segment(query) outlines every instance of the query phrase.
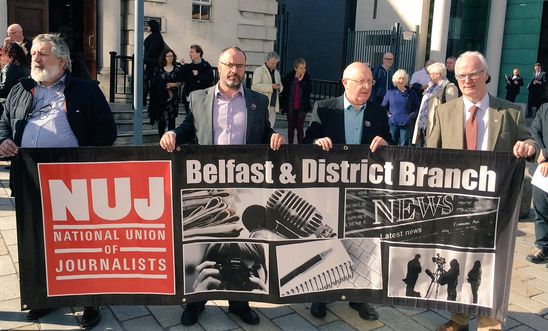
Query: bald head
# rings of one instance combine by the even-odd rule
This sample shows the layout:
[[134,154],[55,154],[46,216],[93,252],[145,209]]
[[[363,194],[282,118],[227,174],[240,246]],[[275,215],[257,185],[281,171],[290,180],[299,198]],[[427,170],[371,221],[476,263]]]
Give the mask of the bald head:
[[371,70],[365,63],[359,62],[354,62],[346,67],[343,73],[343,77],[342,82],[345,89],[345,95],[349,102],[357,109],[362,105],[366,103],[370,96],[373,83],[373,78]]
[[366,64],[362,62],[354,62],[352,63],[346,67],[343,73],[343,79],[347,78],[354,79],[359,76],[368,72],[371,74],[371,71],[367,64]]
[[22,27],[18,24],[13,24],[9,26],[7,30],[7,35],[12,41],[19,42],[19,43],[23,41],[24,37],[23,35],[23,31]]

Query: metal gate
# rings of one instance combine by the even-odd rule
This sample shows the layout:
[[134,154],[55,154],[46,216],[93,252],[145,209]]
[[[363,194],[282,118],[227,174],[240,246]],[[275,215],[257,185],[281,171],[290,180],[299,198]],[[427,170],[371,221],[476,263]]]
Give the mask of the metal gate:
[[391,30],[350,31],[348,32],[347,64],[356,61],[367,62],[372,69],[382,63],[383,53],[390,52],[393,54],[395,59],[393,65],[394,69],[405,69],[410,76],[415,70],[415,62],[417,33],[412,31],[403,31],[400,24],[397,22]]

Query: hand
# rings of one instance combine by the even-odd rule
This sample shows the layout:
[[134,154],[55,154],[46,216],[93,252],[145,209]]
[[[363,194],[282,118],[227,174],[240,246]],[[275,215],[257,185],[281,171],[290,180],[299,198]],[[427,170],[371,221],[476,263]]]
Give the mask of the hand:
[[0,145],[0,156],[9,156],[7,157],[15,156],[18,150],[18,146],[10,139],[5,139]]
[[262,293],[267,292],[267,290],[265,282],[261,279],[260,278],[253,275],[249,277],[249,281],[253,286],[253,290],[252,288],[251,292],[258,292]]
[[176,135],[175,133],[171,131],[166,131],[161,138],[160,142],[160,146],[164,149],[169,152],[173,152],[175,148],[176,144]]
[[538,165],[538,167],[540,172],[543,177],[548,177],[548,162],[545,162]]
[[382,137],[378,136],[374,137],[370,145],[370,149],[373,153],[374,152],[378,149],[379,146],[387,146],[388,144]]
[[322,150],[326,151],[326,152],[330,150],[333,146],[331,139],[328,137],[324,137],[322,138],[316,139],[314,142],[314,144],[321,147],[322,149]]
[[270,145],[271,149],[276,151],[277,150],[279,149],[281,145],[285,144],[285,138],[281,135],[277,133],[275,133],[271,135]]
[[528,158],[532,156],[536,153],[536,149],[535,146],[527,142],[523,141],[517,141],[514,146],[513,149],[513,153],[516,158]]
[[215,289],[219,288],[222,283],[218,278],[220,277],[220,271],[214,267],[216,263],[211,261],[204,261],[196,267],[196,272],[197,276],[195,280],[193,285],[193,289],[195,292],[202,291],[206,291],[211,289]]
[[198,74],[198,70],[192,70],[194,76],[197,76]]
[[272,88],[275,89],[280,89],[281,88],[281,84],[277,83],[279,84],[272,84]]

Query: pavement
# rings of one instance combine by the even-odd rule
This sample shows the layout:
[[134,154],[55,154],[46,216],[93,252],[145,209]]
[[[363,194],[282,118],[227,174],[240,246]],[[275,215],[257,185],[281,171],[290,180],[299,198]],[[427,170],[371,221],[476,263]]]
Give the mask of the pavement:
[[[180,323],[180,317],[183,310],[183,305],[163,306],[102,306],[102,320],[93,330],[125,330],[129,331],[180,330],[313,330],[361,330],[396,331],[435,330],[437,326],[445,322],[450,314],[444,311],[387,305],[375,305],[381,318],[377,321],[363,321],[354,310],[350,309],[346,303],[340,302],[328,304],[328,315],[322,319],[313,318],[309,312],[310,304],[280,305],[254,302],[250,305],[256,309],[261,318],[261,323],[257,326],[249,326],[240,321],[238,317],[228,312],[228,301],[209,301],[197,324],[191,327],[183,327]],[[79,323],[82,313],[82,307],[69,307],[58,309],[36,322],[25,320],[26,311],[20,311],[19,271],[14,200],[10,196],[8,163],[0,160],[0,330],[80,330]],[[533,264],[526,261],[525,257],[534,240],[534,227],[531,210],[530,217],[519,222],[514,258],[510,293],[508,317],[502,329],[525,331],[537,330],[548,331],[548,264]],[[281,121],[275,125],[282,133],[285,122]],[[476,330],[476,322],[473,318],[470,325],[470,330]]]

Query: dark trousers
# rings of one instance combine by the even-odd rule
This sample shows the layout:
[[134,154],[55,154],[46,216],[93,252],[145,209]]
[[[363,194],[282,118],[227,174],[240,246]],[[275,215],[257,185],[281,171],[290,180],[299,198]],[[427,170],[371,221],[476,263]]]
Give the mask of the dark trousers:
[[543,249],[544,253],[548,253],[548,194],[535,186],[533,186],[533,199],[535,214],[535,245],[539,248]]
[[535,115],[531,109],[536,107],[537,111],[541,104],[541,99],[543,90],[540,88],[535,87],[529,90],[528,98],[528,102],[526,116],[529,117],[534,117]]
[[[191,309],[197,310],[203,308],[207,302],[208,301],[194,301],[196,302],[191,302],[186,305],[186,309]],[[230,301],[229,299],[229,307],[231,307],[237,309],[244,307],[248,307],[250,302],[246,301]]]
[[[166,119],[162,118],[160,118],[158,122],[158,132],[161,139],[162,136],[166,130]],[[169,118],[167,121],[167,129],[169,130],[173,130],[175,127],[175,118]]]
[[287,113],[288,129],[288,144],[292,144],[294,139],[295,129],[297,132],[297,143],[302,145],[304,136],[304,125],[306,114],[302,113],[295,109],[292,114]]

